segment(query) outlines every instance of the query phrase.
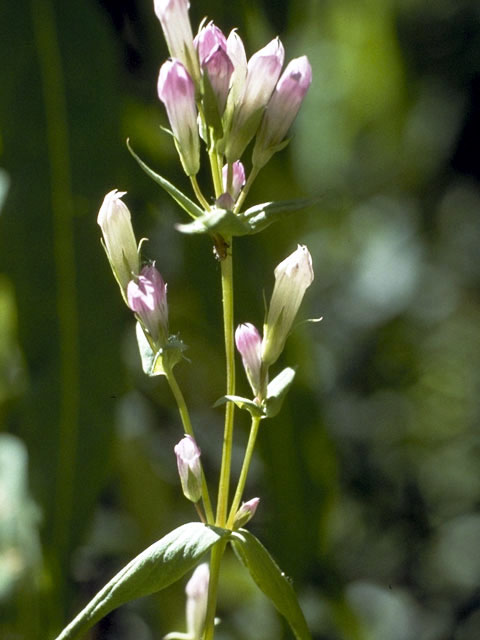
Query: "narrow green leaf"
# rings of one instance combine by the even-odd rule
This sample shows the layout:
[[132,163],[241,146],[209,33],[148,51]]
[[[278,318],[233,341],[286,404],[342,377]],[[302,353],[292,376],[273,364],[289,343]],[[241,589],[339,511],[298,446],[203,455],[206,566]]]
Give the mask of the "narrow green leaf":
[[275,562],[268,552],[258,539],[245,529],[240,529],[232,534],[231,542],[235,552],[241,563],[246,567],[254,581],[260,589],[272,602],[277,609],[286,619],[298,640],[311,640],[311,636],[291,583]]
[[318,197],[314,198],[309,198],[275,202],[269,202],[253,206],[244,212],[240,217],[244,219],[248,224],[250,228],[250,233],[256,233],[263,230],[271,224],[295,212],[309,207],[317,203],[321,199]]
[[156,182],[194,219],[203,215],[204,211],[187,196],[167,180],[153,171],[149,166],[145,164],[133,150],[128,139],[126,140],[127,147],[131,154],[146,174]]
[[193,222],[186,224],[177,224],[176,228],[183,233],[190,234],[213,233],[218,233],[225,237],[240,236],[249,234],[250,230],[248,224],[239,216],[228,210],[213,208],[211,211],[203,213],[201,217],[196,218]]
[[294,379],[296,371],[290,367],[288,367],[283,370],[268,384],[267,391],[267,397],[265,401],[267,418],[273,417],[278,414],[286,394]]
[[226,403],[228,401],[232,401],[238,408],[247,410],[254,417],[264,417],[264,413],[262,407],[257,404],[252,400],[240,396],[232,395],[225,395],[215,402],[214,407],[216,407]]
[[109,612],[130,600],[157,592],[175,582],[196,565],[206,552],[223,538],[230,535],[229,531],[195,522],[186,524],[174,530],[142,552],[121,570],[90,602],[80,613],[61,633],[56,640],[72,640],[84,633]]

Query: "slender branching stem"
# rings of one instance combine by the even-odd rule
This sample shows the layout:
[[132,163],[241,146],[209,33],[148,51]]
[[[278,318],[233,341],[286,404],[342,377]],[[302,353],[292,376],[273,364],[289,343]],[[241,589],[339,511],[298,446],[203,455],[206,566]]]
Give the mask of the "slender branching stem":
[[203,194],[198,183],[196,176],[190,176],[190,180],[195,194],[199,202],[206,211],[210,211],[210,206]]
[[[231,239],[228,239],[229,249],[225,258],[221,263],[222,283],[222,295],[226,360],[226,395],[232,395],[235,391],[235,369],[233,328],[234,324],[233,313],[233,275],[231,245]],[[224,435],[217,507],[216,526],[224,527],[226,523],[228,504],[233,438],[234,416],[234,406],[233,402],[227,402],[225,416]],[[204,636],[204,640],[212,640],[214,636],[214,627],[220,566],[226,543],[222,541],[215,545],[211,553],[208,601]]]
[[260,423],[261,417],[252,417],[251,427],[248,441],[236,491],[234,496],[227,523],[227,528],[231,529],[233,526],[233,522],[240,505],[244,490],[248,473],[252,458]]
[[205,524],[206,522],[204,513],[199,503],[199,502],[195,503],[194,504],[195,508],[199,517],[201,521],[201,522]]
[[[231,238],[230,247],[225,258],[221,263],[223,312],[226,361],[226,395],[235,395],[235,374],[233,302],[233,274]],[[234,406],[233,402],[227,402],[226,406],[223,444],[217,508],[216,524],[221,527],[225,526],[227,513],[229,492],[231,461],[233,440],[234,418]]]
[[[172,370],[168,371],[166,376],[177,405],[185,433],[195,439],[194,433],[188,409],[182,392],[177,382]],[[202,499],[207,519],[207,523],[212,524],[214,523],[214,516],[205,475],[202,466]]]
[[241,209],[250,189],[260,170],[260,169],[255,166],[254,165],[248,177],[245,185],[236,202],[234,209],[234,213],[240,213]]
[[222,178],[222,174],[221,157],[214,149],[209,151],[209,157],[213,183],[214,186],[215,196],[217,198],[224,192]]
[[231,194],[232,194],[233,188],[233,165],[232,163],[228,163],[227,174],[227,192]]

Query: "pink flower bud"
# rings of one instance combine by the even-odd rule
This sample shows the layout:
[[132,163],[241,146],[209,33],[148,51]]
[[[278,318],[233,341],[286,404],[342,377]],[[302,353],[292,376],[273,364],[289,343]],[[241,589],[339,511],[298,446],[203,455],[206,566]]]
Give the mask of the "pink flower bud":
[[186,0],[154,0],[154,7],[156,15],[160,21],[171,57],[179,60],[188,70],[191,76],[197,82],[200,76],[197,56],[193,42],[193,36],[188,13],[190,3]]
[[253,518],[256,512],[258,505],[261,499],[257,497],[246,502],[242,503],[234,518],[233,529],[237,529],[244,526],[246,524]]
[[209,572],[209,567],[207,563],[202,563],[196,568],[186,586],[185,590],[187,597],[186,611],[187,625],[187,635],[192,640],[198,640],[202,637],[206,614],[208,600]]
[[284,49],[280,40],[276,38],[252,56],[248,62],[247,75],[243,92],[234,110],[232,123],[225,151],[227,161],[231,163],[240,158],[246,147],[255,134],[262,118],[264,110],[272,94],[280,74],[284,58]]
[[[232,166],[232,177],[231,188],[230,193],[234,201],[238,198],[241,190],[245,184],[245,172],[243,164],[239,161],[235,161]],[[228,165],[225,165],[222,170],[223,186],[225,191],[228,192]]]
[[140,276],[130,281],[127,288],[127,298],[130,309],[135,312],[144,327],[157,347],[161,347],[165,345],[168,337],[168,309],[166,292],[167,288],[160,274],[154,266],[147,266],[142,269]]
[[197,113],[195,101],[195,89],[194,84],[185,66],[177,60],[168,60],[161,66],[158,82],[158,96],[165,106],[170,124],[183,167],[188,176],[192,176],[198,172],[200,164],[200,149],[197,125]]
[[284,138],[299,110],[302,102],[310,86],[312,79],[312,72],[310,64],[306,55],[290,61],[279,80],[266,109],[259,131],[258,131],[252,159],[255,166],[261,167],[266,164]]
[[275,268],[275,283],[264,327],[264,334],[262,345],[261,358],[267,368],[276,361],[283,350],[285,343],[306,290],[312,282],[314,277],[311,256],[306,246],[298,245],[297,249]]
[[116,279],[120,286],[124,299],[126,299],[126,290],[129,282],[140,270],[140,264],[135,236],[132,228],[130,211],[121,199],[126,192],[120,192],[115,189],[106,195],[98,214],[97,221],[102,231],[104,245],[111,267]]
[[224,112],[229,90],[230,80],[234,69],[232,63],[225,50],[219,44],[205,59],[202,65],[203,72],[207,74],[215,96],[220,117]]
[[183,439],[173,448],[176,455],[178,470],[183,492],[186,498],[195,503],[201,498],[202,490],[202,475],[200,458],[201,452],[194,439],[190,435],[185,435]]
[[226,52],[227,50],[227,41],[222,31],[211,21],[207,25],[200,30],[194,41],[195,46],[197,50],[200,63],[200,65],[203,65],[206,59],[215,51],[219,48]]
[[235,340],[237,349],[241,355],[244,368],[251,387],[255,395],[263,395],[263,391],[266,381],[262,381],[262,369],[261,350],[262,340],[260,335],[255,326],[249,323],[245,323],[238,326],[235,333]]

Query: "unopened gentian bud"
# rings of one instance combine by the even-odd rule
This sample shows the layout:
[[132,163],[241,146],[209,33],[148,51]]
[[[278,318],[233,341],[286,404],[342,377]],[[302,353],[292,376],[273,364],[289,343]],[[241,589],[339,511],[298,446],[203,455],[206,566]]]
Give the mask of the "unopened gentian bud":
[[197,56],[193,42],[193,36],[190,22],[188,12],[190,4],[187,0],[154,0],[154,7],[156,15],[160,21],[165,38],[171,57],[177,59],[182,62],[196,82],[199,81],[200,76]]
[[239,161],[235,161],[232,166],[231,170],[232,174],[231,179],[231,187],[229,192],[228,187],[228,165],[225,165],[222,170],[223,186],[225,191],[230,193],[234,201],[238,198],[241,190],[245,184],[245,170],[243,164]]
[[201,640],[204,628],[208,601],[209,571],[209,567],[207,563],[202,563],[196,568],[186,586],[185,590],[187,597],[186,609],[187,629],[187,635],[190,640]]
[[202,475],[200,458],[201,452],[194,439],[187,434],[174,448],[177,460],[178,470],[183,492],[186,498],[195,503],[199,501],[202,493]]
[[127,288],[127,297],[129,308],[137,314],[143,326],[147,331],[156,347],[161,347],[166,344],[168,336],[168,320],[167,287],[160,274],[154,266],[146,266],[142,270],[139,276],[130,281]]
[[244,150],[255,134],[260,124],[264,110],[271,96],[279,77],[284,59],[284,49],[280,40],[276,38],[252,56],[248,63],[247,73],[243,93],[239,98],[234,110],[232,121],[225,150],[226,160],[231,163],[240,158]]
[[233,529],[237,529],[242,527],[250,521],[254,516],[261,498],[256,497],[246,502],[242,503],[235,516],[233,524]]
[[265,165],[276,151],[294,120],[300,108],[302,102],[310,86],[312,79],[312,72],[310,64],[306,55],[290,61],[279,80],[265,111],[256,139],[252,160],[254,165],[259,168]]
[[306,246],[298,245],[297,249],[275,268],[275,283],[264,327],[264,335],[262,343],[262,360],[267,368],[276,361],[283,350],[288,335],[306,290],[312,282],[314,277],[311,256]]
[[266,381],[262,381],[262,362],[261,358],[262,342],[261,336],[255,326],[249,323],[245,323],[238,326],[235,333],[235,340],[237,349],[241,355],[244,368],[249,382],[255,396],[262,395]]
[[195,88],[192,79],[184,65],[177,60],[168,60],[161,67],[158,80],[158,96],[165,106],[177,149],[184,169],[188,176],[196,175],[200,166],[200,148],[197,124],[197,113],[195,99]]
[[194,40],[194,44],[197,49],[200,65],[203,65],[206,59],[216,50],[220,47],[222,49],[226,52],[227,50],[227,41],[225,36],[221,30],[211,21],[207,25],[200,30]]
[[220,45],[208,55],[202,65],[203,70],[207,75],[215,97],[219,115],[221,116],[224,112],[230,85],[230,79],[234,70],[233,65],[225,50]]
[[123,297],[126,301],[126,290],[129,282],[140,270],[140,263],[137,245],[131,222],[130,211],[121,199],[126,192],[121,192],[115,189],[106,195],[98,214],[97,221],[101,228],[103,237],[103,243],[114,275],[121,289]]

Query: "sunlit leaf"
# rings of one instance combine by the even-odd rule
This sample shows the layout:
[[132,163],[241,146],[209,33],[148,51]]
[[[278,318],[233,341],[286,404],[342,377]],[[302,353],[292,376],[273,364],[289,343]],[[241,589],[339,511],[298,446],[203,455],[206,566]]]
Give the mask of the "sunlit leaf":
[[213,233],[218,233],[227,237],[246,235],[250,233],[249,227],[241,217],[228,210],[214,208],[210,211],[202,214],[202,216],[197,218],[192,222],[187,224],[177,224],[176,228],[183,233],[190,234]]
[[151,178],[165,190],[193,219],[203,215],[203,210],[184,194],[166,179],[156,173],[143,161],[139,157],[133,150],[130,144],[129,140],[126,141],[127,147],[131,154],[140,166],[150,178]]
[[186,524],[174,530],[149,547],[130,562],[98,593],[80,613],[62,632],[56,640],[71,640],[81,635],[112,610],[131,600],[157,592],[175,582],[196,565],[208,550],[223,538],[229,535],[228,531],[196,522]]
[[262,407],[257,404],[252,400],[240,396],[232,395],[226,395],[215,402],[214,407],[224,404],[228,401],[232,401],[238,408],[247,410],[254,417],[263,417],[264,413]]
[[263,230],[271,224],[295,212],[312,206],[318,202],[318,197],[275,202],[269,202],[253,206],[244,212],[241,217],[247,221],[250,228],[250,233],[256,233]]
[[267,417],[273,417],[278,414],[286,394],[294,379],[295,375],[295,371],[292,367],[287,367],[268,384],[267,391],[267,397],[265,401],[266,411]]
[[246,567],[254,581],[260,589],[272,602],[277,609],[286,619],[298,640],[310,640],[311,636],[291,583],[278,566],[265,548],[256,537],[243,528],[232,534],[231,542],[235,552],[241,563]]

